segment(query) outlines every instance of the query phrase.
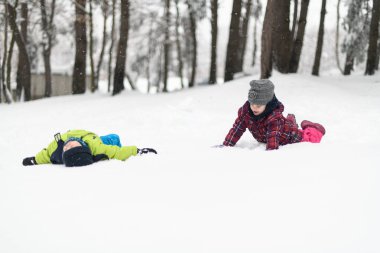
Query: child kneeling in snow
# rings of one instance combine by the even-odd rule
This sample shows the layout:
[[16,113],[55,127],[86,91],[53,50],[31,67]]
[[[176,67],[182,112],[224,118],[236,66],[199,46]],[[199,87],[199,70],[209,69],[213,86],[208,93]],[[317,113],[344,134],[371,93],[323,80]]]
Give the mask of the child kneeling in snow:
[[249,83],[251,87],[248,94],[248,101],[239,109],[237,118],[233,126],[227,135],[222,146],[234,146],[240,138],[247,128],[258,142],[266,143],[266,149],[271,150],[278,149],[280,145],[302,142],[308,142],[319,143],[325,133],[325,128],[320,124],[304,120],[300,123],[302,129],[298,129],[294,114],[288,114],[286,118],[281,114],[284,110],[284,106],[276,97],[274,93],[274,84],[269,80],[254,80]]
[[149,153],[157,153],[154,149],[148,148],[139,149],[135,146],[122,146],[118,135],[112,134],[105,136],[99,136],[91,132],[84,130],[71,130],[61,135],[59,133],[54,136],[55,140],[50,143],[48,147],[39,152],[35,157],[28,157],[23,160],[23,166],[42,164],[64,164],[68,167],[81,166],[89,165],[95,162],[106,159],[115,159],[124,161],[131,156],[139,155]]

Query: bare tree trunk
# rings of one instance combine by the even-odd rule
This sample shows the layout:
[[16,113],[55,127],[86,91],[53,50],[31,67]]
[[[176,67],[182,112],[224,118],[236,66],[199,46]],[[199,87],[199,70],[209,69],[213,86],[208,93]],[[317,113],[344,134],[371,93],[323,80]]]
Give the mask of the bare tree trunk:
[[176,10],[176,21],[175,25],[176,39],[177,55],[178,61],[178,72],[180,79],[181,84],[181,88],[184,89],[183,74],[183,66],[182,51],[180,41],[179,27],[180,25],[180,16],[178,4],[179,0],[175,0]]
[[[8,52],[7,65],[6,85],[6,86],[9,91],[11,91],[11,79],[12,67],[13,49],[14,51],[15,37],[14,32],[12,32],[12,35],[10,44]],[[17,8],[18,4],[18,0],[16,0],[14,6],[15,10]],[[7,14],[7,6],[6,8],[5,6],[6,12]],[[5,3],[4,1],[4,5],[6,6]],[[5,18],[8,19],[8,17]],[[5,1],[7,0],[3,0]]]
[[273,2],[272,0],[268,0],[266,8],[262,32],[261,43],[261,79],[266,79],[270,77],[271,77],[272,73],[273,66],[272,43],[272,34],[273,16],[272,12],[273,6]]
[[273,62],[276,69],[281,73],[288,73],[289,67],[291,48],[292,41],[291,37],[291,33],[289,29],[290,4],[290,0],[272,0],[273,6],[276,10],[273,16],[272,46],[273,52]]
[[7,62],[7,69],[6,82],[6,86],[9,91],[11,91],[11,82],[12,64],[13,52],[15,41],[15,37],[13,32],[9,48]]
[[346,55],[346,59],[345,66],[343,74],[346,75],[350,75],[354,68],[353,69],[354,65],[354,58],[352,50],[349,50]]
[[[2,74],[1,70],[0,73],[0,103],[2,103],[3,99],[3,95],[6,103],[11,103],[11,99],[8,95],[7,88],[3,80],[4,80]],[[1,63],[1,54],[0,57],[0,68],[3,67]]]
[[100,71],[103,61],[105,49],[107,41],[107,29],[108,11],[108,4],[107,0],[103,0],[102,10],[104,19],[103,26],[103,36],[101,50],[97,66],[96,70],[95,79],[95,85],[98,89],[99,85],[99,81]]
[[375,69],[378,70],[379,70],[380,53],[380,49],[379,51],[380,47],[380,40],[379,40],[377,48],[378,48],[377,52],[378,51],[376,56],[376,60],[375,67],[376,65]]
[[255,17],[254,21],[254,25],[253,38],[253,44],[252,61],[251,65],[252,67],[254,66],[256,62],[257,46],[257,21],[258,21]]
[[75,43],[76,47],[74,68],[73,70],[72,93],[75,94],[81,94],[85,93],[86,89],[86,60],[87,50],[86,17],[86,10],[85,12],[86,4],[86,0],[75,0],[75,11],[76,15],[75,24]]
[[[3,55],[3,59],[1,69],[1,81],[3,85],[5,82],[5,72],[6,64],[8,49],[8,12],[8,8],[5,7],[4,14],[4,42],[3,51],[4,49]],[[6,3],[6,0],[3,2]],[[1,100],[1,95],[0,98]]]
[[343,74],[343,70],[341,66],[339,52],[339,48],[340,30],[340,8],[341,0],[338,0],[337,7],[337,16],[336,33],[336,39],[335,50],[335,54],[336,58],[337,66],[341,73]]
[[184,71],[186,72],[187,79],[189,80],[190,72],[191,59],[192,49],[192,39],[190,33],[190,21],[187,17],[184,23],[184,30],[185,49],[184,47],[185,53],[185,60],[187,67]]
[[[0,103],[2,103],[2,98],[3,100],[2,96],[4,96],[5,102],[8,103],[8,104],[12,102],[12,100],[10,96],[10,90],[8,89],[7,88],[5,84],[2,80],[3,80],[1,71],[0,74]],[[1,54],[0,56],[0,63],[1,61]],[[0,67],[2,67],[1,64]]]
[[378,44],[379,33],[379,29],[380,7],[380,0],[373,0],[372,17],[370,27],[370,34],[368,51],[367,56],[367,60],[365,74],[368,75],[374,75],[376,67],[376,56],[377,58],[379,48],[377,48]]
[[296,30],[297,21],[298,15],[298,0],[294,0],[294,6],[293,19],[292,23],[293,22],[292,26],[291,35],[292,40],[296,39],[295,38],[295,35],[294,37]]
[[241,31],[241,37],[239,50],[238,57],[238,63],[235,70],[235,73],[242,72],[243,70],[244,60],[248,35],[247,36],[248,30],[249,22],[251,14],[252,2],[252,0],[247,0],[245,6],[245,16],[243,17]]
[[125,89],[124,84],[125,69],[127,57],[128,33],[129,35],[129,7],[130,3],[129,0],[121,0],[121,4],[120,27],[120,36],[118,45],[117,56],[114,75],[114,83],[113,96],[121,92],[121,91]]
[[158,65],[157,63],[158,67],[157,70],[158,72],[157,77],[156,84],[155,84],[157,88],[157,93],[161,92],[160,91],[160,85],[162,78],[162,59],[163,49],[164,48],[160,47],[160,51],[158,59]]
[[8,10],[8,14],[9,24],[14,34],[16,43],[19,49],[19,58],[22,60],[21,65],[19,60],[19,64],[19,70],[18,68],[19,77],[18,81],[22,88],[24,88],[25,96],[25,101],[29,101],[31,98],[31,72],[29,59],[24,38],[23,37],[18,28],[16,21],[16,10],[12,5],[8,3],[7,6]]
[[153,40],[153,18],[151,15],[150,20],[149,36],[148,45],[148,49],[147,66],[146,70],[147,80],[147,91],[148,95],[150,93],[151,85],[150,70],[150,66],[152,55],[153,54],[152,51],[153,51],[152,48],[154,46],[152,42]]
[[211,0],[211,33],[212,37],[211,42],[211,60],[210,69],[209,84],[216,84],[217,82],[217,50],[218,30],[218,0]]
[[[28,63],[25,62],[27,61],[29,62],[29,70],[30,68],[30,62],[28,54],[24,55],[20,52],[19,55],[18,63],[18,67],[16,75],[17,91],[17,96],[19,100],[21,97],[22,91],[24,88],[25,96],[25,100],[28,101],[31,99],[30,88],[30,83],[27,89],[24,85],[25,84],[23,80],[24,71],[26,71],[24,68]],[[21,3],[21,36],[24,42],[25,49],[27,49],[27,45],[28,43],[27,39],[28,17],[28,5],[26,2],[22,2],[24,3]]]
[[[3,91],[5,93],[4,91],[5,87],[4,81],[2,73],[2,71],[0,71],[0,103],[2,103],[2,95]],[[1,63],[1,54],[0,56],[0,68],[2,68],[3,67]]]
[[241,12],[242,4],[242,0],[234,0],[233,3],[229,33],[229,38],[227,48],[227,52],[225,68],[224,79],[225,82],[233,80],[236,67],[238,63],[238,56],[240,37],[239,33]]
[[187,5],[188,7],[190,22],[190,26],[192,41],[192,69],[189,85],[190,88],[195,86],[195,79],[197,64],[197,49],[196,24],[196,19],[192,4],[191,4],[189,0],[186,0]]
[[45,71],[45,97],[50,97],[52,92],[52,88],[51,65],[51,61],[50,63],[52,45],[53,27],[52,29],[54,16],[55,6],[55,0],[52,1],[51,8],[51,12],[49,20],[47,15],[46,8],[46,4],[45,0],[40,0],[40,4],[42,29],[43,31],[45,40],[42,43],[43,51],[43,55]]
[[[2,103],[2,93],[6,94],[5,93],[5,85],[3,77],[2,71],[0,71],[0,103]],[[3,64],[1,64],[2,60],[1,62],[1,54],[0,57],[0,69],[4,68],[3,67]]]
[[168,92],[167,87],[168,83],[169,65],[169,61],[170,41],[170,0],[165,0],[165,26],[166,24],[165,31],[164,51],[164,78],[163,82],[164,82],[163,92]]
[[115,10],[116,0],[112,0],[112,15],[111,34],[111,41],[109,49],[108,74],[108,92],[112,91],[111,90],[112,69],[113,50],[114,46],[115,34]]
[[90,60],[91,78],[91,82],[90,86],[91,88],[91,92],[95,92],[97,89],[97,87],[95,79],[95,69],[94,58],[94,54],[93,31],[93,11],[92,0],[89,0],[89,44],[89,56]]
[[[7,54],[9,55],[8,50],[8,14],[8,10],[6,6],[6,1],[4,1],[4,47],[4,51],[3,60],[1,60],[1,54],[0,57],[0,103],[2,102],[3,96],[4,98],[6,103],[11,103],[11,99],[8,92],[11,90],[6,87],[8,87],[5,82],[5,72],[7,65]],[[11,43],[10,47],[13,51],[13,47],[12,42],[14,45],[14,36],[12,35]]]
[[326,12],[326,0],[322,0],[322,4],[320,16],[320,23],[319,28],[317,45],[315,57],[313,66],[312,75],[319,76],[320,61],[321,59],[323,45],[324,31],[324,23]]
[[305,30],[307,19],[308,8],[310,0],[302,0],[301,9],[300,15],[298,23],[297,34],[295,39],[293,43],[292,50],[289,67],[289,73],[297,73],[302,49]]

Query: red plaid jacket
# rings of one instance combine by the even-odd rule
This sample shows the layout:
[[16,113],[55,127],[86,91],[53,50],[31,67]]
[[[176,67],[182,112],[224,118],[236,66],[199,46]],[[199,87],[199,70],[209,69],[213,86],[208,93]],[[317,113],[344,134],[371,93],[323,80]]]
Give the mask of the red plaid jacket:
[[226,137],[223,145],[228,146],[234,146],[241,137],[247,128],[258,142],[266,143],[266,149],[271,150],[278,149],[280,145],[283,145],[300,142],[302,139],[302,134],[295,122],[290,121],[282,115],[284,108],[283,104],[280,102],[276,109],[267,116],[258,120],[254,120],[250,113],[251,109],[248,101],[238,110],[238,117]]

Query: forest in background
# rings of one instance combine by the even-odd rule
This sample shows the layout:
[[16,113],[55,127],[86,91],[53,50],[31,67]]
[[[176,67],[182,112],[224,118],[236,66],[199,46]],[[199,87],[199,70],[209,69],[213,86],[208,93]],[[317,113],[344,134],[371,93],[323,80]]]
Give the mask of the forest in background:
[[[315,38],[315,47],[308,49],[307,61],[311,64],[310,73],[318,77],[323,61],[325,35],[329,36],[329,42],[335,41],[334,52],[324,52],[335,61],[335,68],[345,75],[350,75],[358,64],[364,64],[363,74],[372,75],[379,69],[379,22],[380,0],[336,0],[336,13],[328,13],[337,17],[334,31],[326,30],[326,0],[320,1],[320,10],[309,10],[310,0],[172,0],[73,0],[67,1],[45,0],[0,0],[0,103],[9,103],[40,98],[33,95],[32,76],[37,73],[43,73],[43,97],[50,97],[60,84],[53,78],[56,58],[63,56],[54,53],[62,43],[68,42],[68,47],[61,49],[68,51],[64,56],[67,68],[71,70],[64,82],[70,82],[70,94],[81,94],[89,90],[93,92],[97,91],[101,80],[107,83],[108,92],[115,95],[126,89],[136,89],[136,82],[142,79],[146,80],[146,92],[169,92],[169,82],[176,78],[181,89],[195,87],[200,84],[217,84],[219,78],[227,82],[255,67],[260,70],[261,78],[270,78],[274,69],[285,74],[299,72],[305,37],[308,27],[307,22],[311,15],[318,13],[319,27],[311,36]],[[231,15],[226,16],[220,9],[221,3],[231,6]],[[220,26],[220,20],[228,21],[229,25],[226,29]],[[203,26],[210,26],[209,34],[205,34]],[[209,45],[205,46],[205,41],[209,41]],[[209,50],[208,54],[200,53]]]

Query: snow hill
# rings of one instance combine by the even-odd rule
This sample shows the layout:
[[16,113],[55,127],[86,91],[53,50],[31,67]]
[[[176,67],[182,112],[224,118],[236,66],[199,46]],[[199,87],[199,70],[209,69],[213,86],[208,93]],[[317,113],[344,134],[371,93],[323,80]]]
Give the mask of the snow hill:
[[[226,84],[158,95],[146,95],[129,91],[115,97],[100,93],[61,97],[8,105],[0,104],[0,253],[75,253],[174,252],[198,252],[323,253],[360,253],[380,252],[380,160],[380,76],[368,77],[360,75],[345,77],[333,75],[318,78],[307,75],[275,75],[272,79],[276,86],[276,95],[285,105],[285,113],[295,113],[298,122],[306,119],[324,124],[327,132],[321,144],[302,143],[284,146],[276,151],[265,151],[265,145],[257,143],[247,131],[236,147],[219,149],[210,147],[221,143],[236,118],[238,109],[246,100],[250,80],[259,76],[246,77]],[[34,155],[52,141],[54,134],[70,129],[87,129],[99,134],[118,133],[123,144],[157,148],[158,154],[130,158],[125,162],[111,160],[80,168],[68,168],[58,165],[22,166],[21,161],[25,157]]]

